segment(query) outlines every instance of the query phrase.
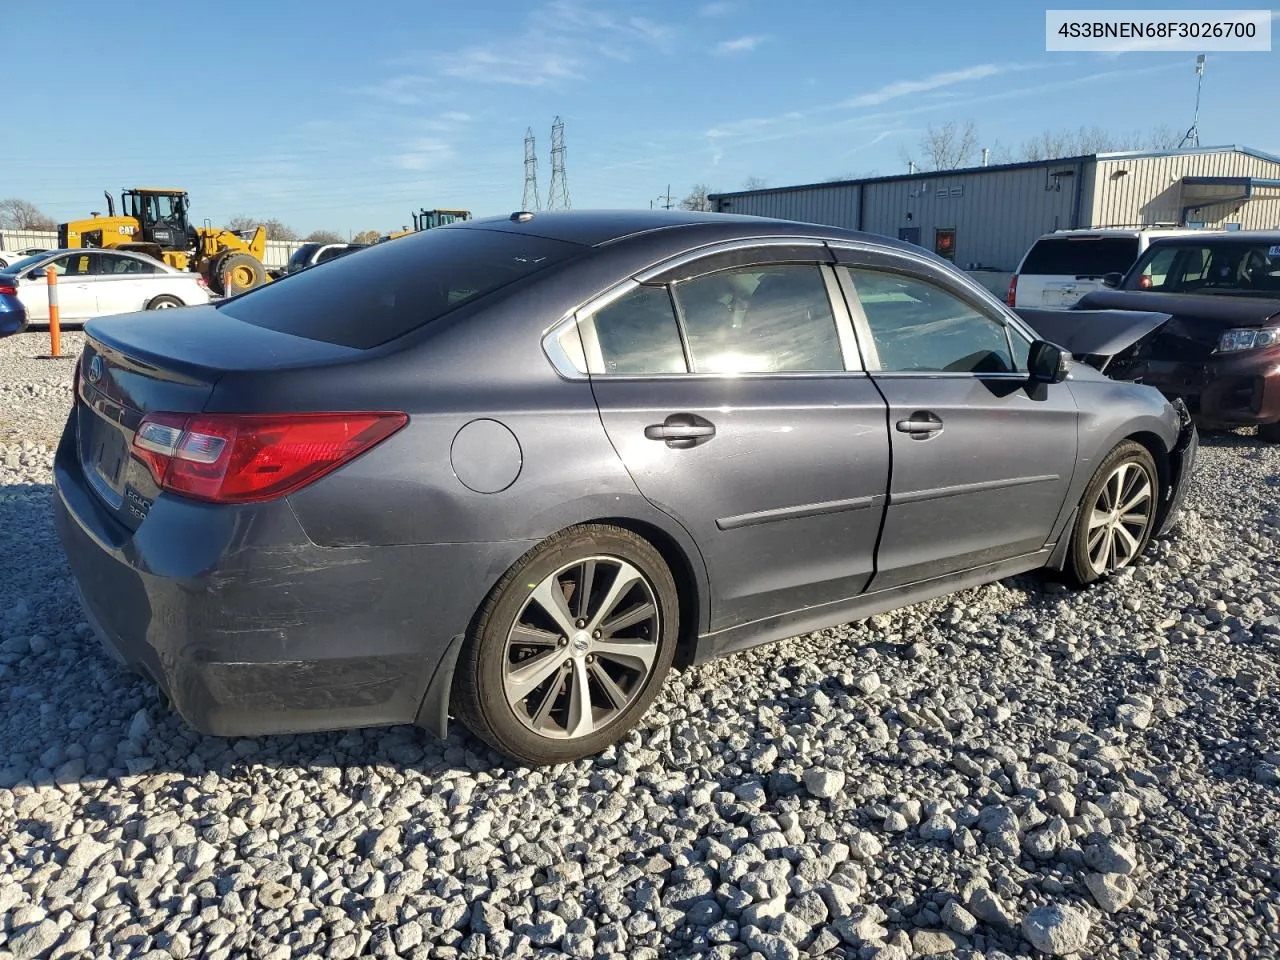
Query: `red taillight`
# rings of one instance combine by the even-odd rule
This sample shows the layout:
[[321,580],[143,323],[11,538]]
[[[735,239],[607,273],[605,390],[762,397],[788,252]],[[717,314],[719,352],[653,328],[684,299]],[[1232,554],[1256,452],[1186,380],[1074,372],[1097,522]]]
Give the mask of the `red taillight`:
[[4,295],[17,296],[17,289],[15,285],[0,284],[0,295]]
[[1007,302],[1010,307],[1014,307],[1016,304],[1017,276],[1016,274],[1011,277],[1007,292]]
[[197,284],[202,288],[209,289],[208,283],[204,276],[197,274],[196,279]]
[[198,499],[221,503],[242,503],[268,500],[292,493],[365,452],[404,426],[409,417],[397,412],[368,413],[309,413],[260,415],[155,413],[146,416],[134,436],[133,451],[163,489]]

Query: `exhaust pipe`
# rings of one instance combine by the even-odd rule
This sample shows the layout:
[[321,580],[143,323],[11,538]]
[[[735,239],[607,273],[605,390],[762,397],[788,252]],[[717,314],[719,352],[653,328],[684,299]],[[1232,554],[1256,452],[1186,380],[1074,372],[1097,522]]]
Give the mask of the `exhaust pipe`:
[[109,217],[115,217],[115,207],[114,200],[109,191],[104,191],[104,195],[106,199]]

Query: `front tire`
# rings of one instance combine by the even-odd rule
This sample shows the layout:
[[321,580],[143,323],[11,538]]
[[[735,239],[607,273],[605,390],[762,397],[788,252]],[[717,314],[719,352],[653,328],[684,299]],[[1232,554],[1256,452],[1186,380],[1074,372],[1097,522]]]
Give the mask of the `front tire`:
[[1075,584],[1084,586],[1135,562],[1145,551],[1155,527],[1160,490],[1158,473],[1154,459],[1145,447],[1134,441],[1125,441],[1118,445],[1101,463],[1085,491],[1072,532],[1065,572]]
[[568,762],[596,754],[619,739],[639,720],[660,690],[674,655],[679,629],[679,595],[670,571],[658,551],[640,536],[617,526],[594,524],[571,528],[548,539],[516,562],[493,589],[475,618],[458,660],[451,699],[455,714],[472,732],[509,758],[532,765]]

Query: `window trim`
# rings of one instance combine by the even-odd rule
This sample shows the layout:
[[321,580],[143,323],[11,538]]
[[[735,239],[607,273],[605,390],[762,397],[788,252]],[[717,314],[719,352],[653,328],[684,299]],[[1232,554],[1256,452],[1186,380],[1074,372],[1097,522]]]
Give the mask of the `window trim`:
[[1025,381],[1028,375],[1027,371],[989,372],[965,371],[891,370],[883,368],[873,333],[857,292],[857,285],[851,274],[854,270],[897,275],[935,288],[959,301],[1002,330],[1011,363],[1016,363],[1016,354],[1013,348],[1011,325],[991,316],[979,307],[933,280],[907,270],[875,265],[859,265],[844,263],[835,268],[841,291],[848,303],[860,343],[866,345],[863,354],[867,372],[885,377],[934,378],[975,378]]
[[[843,369],[827,371],[765,371],[734,373],[715,373],[694,371],[683,311],[672,283],[643,283],[633,279],[626,280],[578,308],[571,317],[564,317],[543,336],[543,348],[562,377],[575,380],[601,377],[610,380],[657,380],[698,378],[714,380],[841,377],[850,375],[865,376],[867,372],[858,349],[858,341],[845,299],[840,293],[832,263],[817,261],[784,261],[777,263],[767,256],[755,262],[730,265],[689,277],[691,281],[722,272],[772,266],[813,266],[819,271],[835,326]],[[684,372],[653,374],[620,374],[607,372],[593,320],[598,311],[643,286],[664,289],[670,299],[687,367]],[[585,356],[586,372],[581,374],[567,358],[559,338],[569,324],[577,327]]]

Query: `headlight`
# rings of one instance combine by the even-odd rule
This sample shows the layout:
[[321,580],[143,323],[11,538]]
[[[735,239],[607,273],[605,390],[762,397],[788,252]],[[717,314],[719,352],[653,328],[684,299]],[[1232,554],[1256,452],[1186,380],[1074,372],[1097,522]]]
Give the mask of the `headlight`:
[[1262,348],[1280,344],[1280,329],[1270,328],[1262,329],[1233,329],[1225,331],[1220,335],[1217,347],[1217,353],[1227,353]]

